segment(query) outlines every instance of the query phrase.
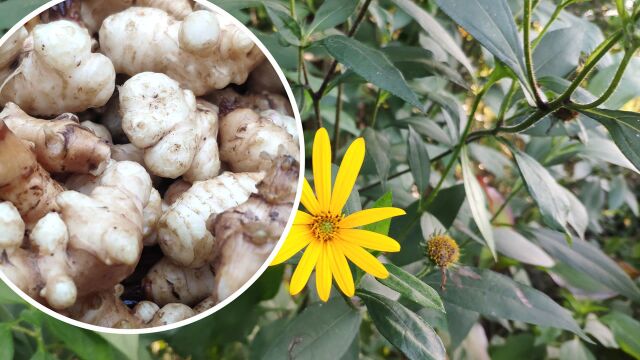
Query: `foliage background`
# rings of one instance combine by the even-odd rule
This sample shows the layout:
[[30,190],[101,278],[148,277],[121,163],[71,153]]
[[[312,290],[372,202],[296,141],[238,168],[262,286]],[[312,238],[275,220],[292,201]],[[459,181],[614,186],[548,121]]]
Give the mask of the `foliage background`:
[[[374,227],[401,241],[403,251],[386,257],[395,281],[382,284],[364,276],[356,299],[345,301],[335,290],[328,304],[319,304],[313,288],[292,299],[285,289],[290,270],[286,265],[270,269],[247,293],[216,315],[180,330],[144,336],[116,336],[92,333],[60,323],[25,305],[4,287],[0,289],[0,358],[111,359],[189,358],[314,359],[441,358],[445,347],[450,358],[607,359],[640,358],[638,272],[640,256],[638,208],[640,149],[640,64],[636,51],[638,35],[633,12],[619,17],[619,9],[638,10],[634,1],[532,1],[532,12],[525,11],[530,1],[509,0],[443,0],[414,2],[407,0],[308,0],[299,2],[214,0],[256,31],[281,65],[292,84],[304,122],[308,155],[315,130],[320,124],[331,131],[337,164],[350,140],[364,135],[368,153],[358,185],[349,202],[351,209],[392,204],[407,209],[408,216]],[[423,242],[437,231],[447,231],[462,247],[461,263],[448,272],[448,287],[442,292],[440,274],[423,255]],[[0,29],[6,29],[44,1],[0,1]],[[523,24],[527,17],[533,22],[529,34]],[[591,110],[576,106],[595,101]],[[531,57],[526,46],[525,37],[531,40]],[[574,85],[575,93],[564,91]]]

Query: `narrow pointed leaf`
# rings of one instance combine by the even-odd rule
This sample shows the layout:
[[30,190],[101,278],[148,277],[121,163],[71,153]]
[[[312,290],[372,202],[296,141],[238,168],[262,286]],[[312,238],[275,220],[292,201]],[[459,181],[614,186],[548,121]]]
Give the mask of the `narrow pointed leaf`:
[[392,264],[385,264],[386,267],[390,274],[388,278],[384,279],[379,279],[377,280],[391,289],[398,292],[403,297],[413,302],[426,308],[435,309],[445,313],[444,306],[438,292],[413,275]]
[[374,323],[381,334],[395,346],[402,351],[405,356],[410,359],[421,360],[442,360],[446,359],[446,351],[441,340],[433,329],[420,317],[399,303],[391,300],[381,295],[364,290],[360,290],[358,294],[363,300]]
[[414,180],[420,194],[424,193],[429,185],[430,169],[430,159],[424,142],[420,135],[409,125],[408,146],[408,160]]
[[361,76],[366,80],[417,107],[422,110],[423,106],[416,95],[406,82],[402,74],[384,54],[378,50],[363,44],[356,40],[340,35],[333,35],[319,41],[335,59]]
[[488,210],[485,196],[482,188],[475,176],[471,167],[471,162],[468,155],[466,146],[461,151],[461,163],[465,190],[473,218],[485,241],[492,254],[496,259],[495,241],[493,237],[493,232],[490,221],[490,215]]

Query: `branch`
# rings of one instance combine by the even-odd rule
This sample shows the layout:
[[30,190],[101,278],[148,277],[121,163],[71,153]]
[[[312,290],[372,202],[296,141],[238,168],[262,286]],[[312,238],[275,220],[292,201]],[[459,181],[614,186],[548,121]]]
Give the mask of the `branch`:
[[532,6],[531,0],[525,0],[524,19],[523,29],[524,37],[524,48],[525,62],[528,82],[533,91],[533,96],[534,94],[536,104],[538,108],[545,108],[547,105],[541,96],[539,87],[536,80],[533,67],[532,52],[532,47],[530,39],[530,29]]

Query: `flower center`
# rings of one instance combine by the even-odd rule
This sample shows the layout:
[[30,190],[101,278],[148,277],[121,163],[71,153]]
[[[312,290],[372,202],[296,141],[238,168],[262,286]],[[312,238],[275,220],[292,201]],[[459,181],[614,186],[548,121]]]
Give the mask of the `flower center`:
[[316,239],[322,241],[331,241],[337,232],[339,223],[342,218],[342,215],[333,214],[329,213],[323,213],[315,216],[311,228],[313,234]]

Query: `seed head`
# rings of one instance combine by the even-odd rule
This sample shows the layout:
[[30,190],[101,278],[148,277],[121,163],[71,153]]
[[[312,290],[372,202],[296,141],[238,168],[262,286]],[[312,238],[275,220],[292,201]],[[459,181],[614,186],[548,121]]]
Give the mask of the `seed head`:
[[459,259],[460,252],[456,241],[447,235],[441,234],[435,234],[427,242],[427,254],[430,260],[443,269],[447,268],[456,263]]

